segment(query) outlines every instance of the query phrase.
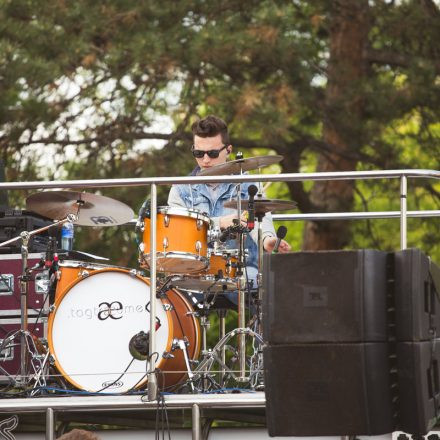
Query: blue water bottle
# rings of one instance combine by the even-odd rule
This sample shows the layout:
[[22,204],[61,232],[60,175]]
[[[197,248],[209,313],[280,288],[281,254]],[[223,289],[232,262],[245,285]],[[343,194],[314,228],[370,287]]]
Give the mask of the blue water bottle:
[[69,222],[65,222],[62,227],[61,234],[61,246],[62,250],[69,251],[73,249],[74,230],[74,226],[73,223]]

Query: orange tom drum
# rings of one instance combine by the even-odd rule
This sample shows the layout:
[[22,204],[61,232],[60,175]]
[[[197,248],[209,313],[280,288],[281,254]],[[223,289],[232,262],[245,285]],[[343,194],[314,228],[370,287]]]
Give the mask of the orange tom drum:
[[[209,217],[197,210],[166,206],[158,208],[157,219],[156,237],[157,263],[156,267],[159,272],[178,273],[198,273],[205,269],[208,265],[207,249],[208,231],[210,223]],[[143,242],[140,257],[140,266],[149,268],[151,258],[150,253],[150,226],[151,222],[150,218],[144,218],[144,225]]]
[[236,273],[238,260],[238,250],[226,250],[219,252],[211,253],[209,257],[209,267],[204,273],[210,274],[215,276],[219,275],[220,270],[223,275],[223,277],[231,279],[236,277]]
[[180,289],[196,292],[220,293],[224,292],[235,291],[238,289],[238,281],[236,277],[238,258],[238,250],[234,249],[228,249],[221,251],[211,251],[209,258],[209,267],[200,274],[196,275],[183,275],[173,279],[173,285]]

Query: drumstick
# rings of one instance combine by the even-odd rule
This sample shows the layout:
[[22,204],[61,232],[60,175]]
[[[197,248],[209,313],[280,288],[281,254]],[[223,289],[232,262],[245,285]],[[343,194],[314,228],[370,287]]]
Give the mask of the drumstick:
[[272,183],[273,182],[267,182],[263,185],[262,192],[265,193],[268,188]]

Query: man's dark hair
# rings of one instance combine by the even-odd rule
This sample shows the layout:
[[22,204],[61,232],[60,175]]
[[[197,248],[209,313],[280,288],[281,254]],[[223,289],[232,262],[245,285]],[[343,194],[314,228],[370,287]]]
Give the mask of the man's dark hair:
[[59,440],[100,440],[100,437],[93,433],[82,429],[73,429],[73,430],[69,432],[64,434],[60,437],[59,436]]
[[191,127],[193,135],[194,136],[196,135],[204,138],[217,136],[219,133],[221,136],[221,138],[224,145],[230,145],[230,142],[227,125],[224,120],[220,118],[213,115],[210,115],[202,119],[193,123]]

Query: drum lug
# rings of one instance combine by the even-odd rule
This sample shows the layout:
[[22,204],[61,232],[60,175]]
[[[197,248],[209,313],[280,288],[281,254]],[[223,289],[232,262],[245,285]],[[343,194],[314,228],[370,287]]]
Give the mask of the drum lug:
[[198,240],[197,239],[195,246],[196,251],[198,252],[200,258],[200,253],[202,249],[202,243]]
[[225,271],[226,275],[229,275],[231,272],[231,263],[232,262],[228,261],[227,262],[225,265]]
[[197,219],[196,224],[197,230],[200,231],[202,229],[203,225],[203,220],[199,219]]
[[165,303],[163,305],[163,309],[166,311],[170,311],[174,310],[174,308],[171,304]]
[[163,358],[166,359],[173,359],[175,357],[172,353],[165,351],[162,355]]
[[166,237],[164,237],[163,242],[164,253],[165,253],[167,248],[168,248],[169,244],[168,238]]
[[177,338],[173,339],[171,349],[173,351],[178,349],[185,350],[189,344],[188,340],[186,338],[184,339],[175,339]]
[[83,278],[87,278],[89,276],[89,272],[86,270],[82,270],[79,274],[80,277]]
[[164,219],[164,226],[167,227],[168,227],[170,222],[170,218],[168,214],[165,214]]

